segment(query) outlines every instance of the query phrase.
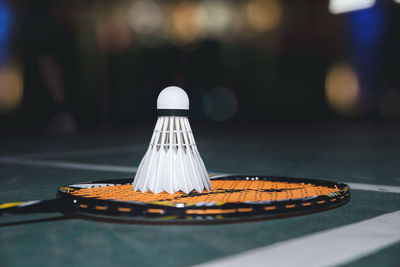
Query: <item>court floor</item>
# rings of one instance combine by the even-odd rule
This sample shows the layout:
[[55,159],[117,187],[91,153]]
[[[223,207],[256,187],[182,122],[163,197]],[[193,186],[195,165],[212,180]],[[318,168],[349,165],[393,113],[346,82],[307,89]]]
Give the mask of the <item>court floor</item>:
[[[292,124],[224,126],[195,125],[193,128],[200,152],[210,173],[228,173],[288,176],[329,180],[349,183],[352,190],[351,201],[343,207],[316,214],[266,221],[216,225],[169,226],[155,225],[118,224],[63,218],[60,213],[0,217],[0,266],[185,266],[192,265],[215,266],[339,266],[400,266],[400,149],[400,126],[361,123],[355,124],[342,124]],[[62,185],[93,180],[132,177],[149,143],[153,125],[146,125],[141,127],[98,131],[87,131],[75,136],[57,137],[38,134],[5,136],[0,137],[0,203],[6,202],[53,198],[58,187]]]

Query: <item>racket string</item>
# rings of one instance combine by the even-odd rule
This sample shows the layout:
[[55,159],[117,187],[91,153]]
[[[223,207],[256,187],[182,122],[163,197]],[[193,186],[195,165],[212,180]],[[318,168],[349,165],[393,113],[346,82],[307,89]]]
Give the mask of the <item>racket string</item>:
[[304,184],[283,182],[265,181],[226,180],[211,180],[213,191],[205,191],[200,193],[193,191],[189,194],[178,192],[172,195],[165,192],[157,194],[150,193],[134,192],[131,185],[120,185],[82,189],[70,192],[70,194],[83,197],[119,201],[156,202],[188,203],[207,202],[229,202],[234,203],[252,201],[273,201],[309,197],[317,195],[327,195],[339,191],[337,188],[332,188],[324,186],[318,186],[310,184]]

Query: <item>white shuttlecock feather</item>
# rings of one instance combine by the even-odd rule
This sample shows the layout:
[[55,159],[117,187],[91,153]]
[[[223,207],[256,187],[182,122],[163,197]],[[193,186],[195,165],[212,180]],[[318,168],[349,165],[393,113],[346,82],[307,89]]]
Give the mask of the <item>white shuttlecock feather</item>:
[[133,191],[147,192],[149,190],[156,194],[165,191],[171,194],[181,190],[186,193],[196,190],[198,192],[205,190],[211,190],[211,185],[207,171],[198,151],[188,119],[189,101],[187,94],[180,87],[171,86],[162,90],[157,99],[157,107],[159,115],[151,140],[149,147],[140,164],[133,182]]

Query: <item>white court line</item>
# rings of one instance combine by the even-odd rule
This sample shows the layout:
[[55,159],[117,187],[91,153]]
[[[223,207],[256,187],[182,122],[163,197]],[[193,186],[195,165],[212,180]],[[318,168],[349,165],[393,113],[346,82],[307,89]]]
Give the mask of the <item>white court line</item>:
[[[53,158],[56,157],[75,156],[79,156],[102,155],[107,155],[112,154],[127,153],[137,151],[145,149],[145,146],[123,146],[119,147],[99,148],[81,150],[59,151],[53,151],[33,153],[19,154],[14,156],[20,158],[39,158],[37,157],[44,158],[49,157]],[[11,157],[14,157],[12,154]]]
[[228,257],[198,265],[198,267],[223,267],[244,266],[248,267],[257,266],[272,266],[276,267],[285,266],[335,266],[351,262],[390,246],[400,241],[400,210],[363,221],[304,236],[286,241],[281,242],[268,246],[259,248]]
[[[48,167],[52,167],[70,169],[88,170],[101,171],[113,172],[126,173],[132,174],[137,171],[137,167],[122,166],[110,165],[97,164],[87,163],[81,163],[60,161],[40,160],[23,158],[15,157],[0,157],[0,163],[7,164],[25,165],[30,166]],[[400,193],[400,186],[377,185],[373,184],[349,183],[345,182],[347,184],[354,190],[371,191],[391,193]],[[221,173],[213,172],[211,171],[212,174],[219,175],[228,175]]]
[[350,186],[351,189],[354,189],[364,191],[374,191],[381,192],[396,193],[400,193],[400,187],[398,186],[379,185],[375,184],[370,184],[352,183],[348,182],[350,183],[345,182],[346,184]]
[[136,167],[119,166],[111,165],[105,165],[86,163],[79,163],[71,162],[57,161],[37,160],[20,158],[8,157],[0,158],[0,163],[7,164],[26,165],[31,166],[48,167],[52,167],[70,169],[89,170],[102,171],[115,172],[128,173],[132,174],[137,171]]

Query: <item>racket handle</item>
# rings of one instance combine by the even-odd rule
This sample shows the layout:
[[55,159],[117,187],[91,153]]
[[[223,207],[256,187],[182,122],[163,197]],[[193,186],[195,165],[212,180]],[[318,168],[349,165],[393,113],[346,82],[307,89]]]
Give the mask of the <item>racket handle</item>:
[[15,214],[43,213],[56,212],[61,210],[63,206],[63,202],[62,199],[52,199],[48,200],[38,200],[22,202],[16,202],[6,203],[0,204],[0,216]]

